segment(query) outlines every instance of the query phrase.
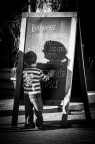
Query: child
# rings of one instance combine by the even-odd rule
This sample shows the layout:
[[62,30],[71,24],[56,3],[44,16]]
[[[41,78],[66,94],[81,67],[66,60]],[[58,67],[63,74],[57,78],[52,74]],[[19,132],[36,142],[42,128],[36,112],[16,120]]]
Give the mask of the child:
[[[23,70],[23,75],[24,91],[25,107],[25,127],[28,127],[35,128],[36,125],[36,128],[44,128],[43,122],[43,118],[42,114],[43,110],[43,106],[41,96],[41,88],[40,81],[43,80],[41,81],[46,81],[50,79],[50,76],[51,78],[54,74],[54,72],[52,69],[48,74],[48,75],[43,74],[42,70],[39,69],[35,66],[37,66],[36,62],[37,58],[37,55],[32,51],[30,51],[26,53],[24,58],[24,62],[27,67]],[[34,125],[33,118],[33,108],[34,106],[34,111],[36,118],[35,123]]]

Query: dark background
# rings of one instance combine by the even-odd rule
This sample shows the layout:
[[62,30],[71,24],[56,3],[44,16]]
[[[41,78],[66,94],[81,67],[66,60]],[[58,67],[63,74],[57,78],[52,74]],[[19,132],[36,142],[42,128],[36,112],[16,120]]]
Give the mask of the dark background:
[[[80,1],[82,0],[67,0],[67,3],[66,6],[62,5],[61,10],[62,11],[77,11],[75,10],[79,11],[81,25],[82,39],[84,44],[89,45],[92,43],[94,43],[95,46],[94,35],[94,24],[95,26],[94,17],[94,1],[92,0],[89,1],[87,0]],[[27,3],[28,5],[27,1],[29,0],[5,0],[7,1],[1,0],[0,3],[0,27],[4,26],[5,22],[14,19],[14,14],[16,13],[20,13],[24,11],[27,11]],[[63,5],[64,3],[66,0],[63,0]],[[78,7],[77,5],[77,1],[78,1]]]

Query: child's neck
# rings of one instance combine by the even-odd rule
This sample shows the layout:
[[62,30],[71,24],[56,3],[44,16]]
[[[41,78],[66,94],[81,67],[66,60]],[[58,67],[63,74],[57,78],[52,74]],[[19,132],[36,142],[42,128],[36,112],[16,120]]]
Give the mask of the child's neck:
[[31,67],[36,67],[37,64],[35,63],[36,64],[32,64]]

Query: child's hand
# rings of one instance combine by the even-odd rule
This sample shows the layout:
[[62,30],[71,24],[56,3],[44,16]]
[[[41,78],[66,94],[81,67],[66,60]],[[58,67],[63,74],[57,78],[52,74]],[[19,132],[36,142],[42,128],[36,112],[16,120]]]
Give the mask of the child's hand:
[[47,74],[51,77],[55,76],[54,75],[54,72],[56,71],[53,70],[49,70],[51,71]]

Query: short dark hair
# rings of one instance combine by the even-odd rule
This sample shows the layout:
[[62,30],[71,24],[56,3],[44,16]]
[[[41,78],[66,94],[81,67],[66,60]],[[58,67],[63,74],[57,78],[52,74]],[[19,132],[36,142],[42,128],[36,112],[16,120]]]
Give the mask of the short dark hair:
[[24,61],[25,65],[30,65],[35,63],[37,59],[37,57],[36,53],[32,52],[34,51],[31,51],[27,52],[24,56]]

